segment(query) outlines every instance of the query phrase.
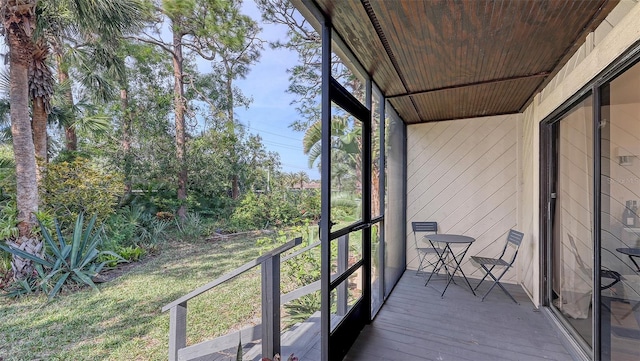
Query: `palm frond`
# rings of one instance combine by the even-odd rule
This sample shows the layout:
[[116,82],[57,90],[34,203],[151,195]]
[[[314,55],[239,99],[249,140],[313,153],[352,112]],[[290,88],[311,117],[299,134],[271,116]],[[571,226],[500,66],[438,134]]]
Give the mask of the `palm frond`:
[[321,141],[322,137],[322,124],[320,120],[315,121],[306,131],[303,138],[303,150],[304,154],[309,154],[312,148]]
[[96,134],[101,134],[106,132],[110,127],[110,118],[106,116],[102,115],[87,115],[85,116],[79,117],[76,119],[75,126],[77,130],[83,131]]

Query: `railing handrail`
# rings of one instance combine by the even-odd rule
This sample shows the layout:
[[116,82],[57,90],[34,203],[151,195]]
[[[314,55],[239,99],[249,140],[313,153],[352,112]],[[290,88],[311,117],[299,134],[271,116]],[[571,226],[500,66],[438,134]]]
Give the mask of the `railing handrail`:
[[322,242],[318,241],[297,251],[286,256],[281,259],[281,262],[284,262],[301,254],[309,250],[319,246],[321,243]]
[[240,275],[265,261],[290,249],[302,243],[302,238],[298,237],[272,250],[265,253],[253,260],[200,287],[196,289],[184,296],[166,305],[162,308],[162,312],[165,312],[196,297],[201,294],[208,291],[221,284]]

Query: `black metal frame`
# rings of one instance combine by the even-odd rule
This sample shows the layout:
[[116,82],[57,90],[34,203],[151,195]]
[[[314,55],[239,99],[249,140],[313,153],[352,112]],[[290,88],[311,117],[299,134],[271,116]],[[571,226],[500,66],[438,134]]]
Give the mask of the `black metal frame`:
[[[331,106],[332,102],[357,119],[362,125],[362,183],[362,218],[349,226],[334,232],[330,231],[331,221],[331,146],[323,146],[321,154],[322,173],[321,218],[329,221],[321,223],[320,231],[322,244],[321,259],[322,272],[321,281],[321,296],[322,300],[321,313],[321,360],[325,361],[342,359],[357,337],[360,331],[371,319],[371,170],[371,90],[372,84],[370,80],[366,82],[368,107],[359,102],[353,95],[331,76],[332,32],[330,21],[325,20],[322,27],[322,145],[331,145]],[[358,230],[362,230],[362,259],[333,277],[331,273],[331,242]],[[362,296],[349,310],[345,306],[340,310],[346,314],[336,327],[331,331],[331,292],[335,289],[340,290],[340,285],[358,270],[362,268]],[[377,217],[377,222],[381,221],[384,217]]]
[[[386,154],[385,145],[385,136],[386,102],[384,96],[380,95],[378,101],[380,119],[378,124],[380,148],[379,153],[379,174],[378,179],[380,207],[379,211],[379,215],[371,220],[371,225],[380,224],[381,227],[384,227],[384,213],[386,179],[385,164]],[[381,301],[379,305],[372,305],[371,316],[371,320],[375,317],[381,308],[385,298],[384,291],[384,276],[385,234],[384,229],[381,229],[378,250],[378,270],[379,274],[378,291]],[[372,96],[374,95],[372,88]]]
[[[541,260],[542,265],[541,270],[543,274],[542,300],[542,304],[552,310],[554,314],[565,328],[577,341],[584,352],[592,352],[584,342],[577,336],[577,332],[568,324],[559,311],[552,306],[552,279],[553,275],[552,254],[552,242],[554,230],[556,226],[554,218],[556,205],[556,197],[557,191],[556,187],[558,172],[558,143],[560,134],[558,130],[560,120],[578,104],[593,94],[593,87],[589,85],[583,88],[559,107],[540,123],[541,131],[541,183],[540,202],[545,205],[540,224],[542,237],[541,248],[542,255]],[[597,212],[594,203],[594,218]],[[594,148],[594,163],[596,157]],[[594,227],[594,237],[596,232]],[[593,334],[596,335],[595,328]]]

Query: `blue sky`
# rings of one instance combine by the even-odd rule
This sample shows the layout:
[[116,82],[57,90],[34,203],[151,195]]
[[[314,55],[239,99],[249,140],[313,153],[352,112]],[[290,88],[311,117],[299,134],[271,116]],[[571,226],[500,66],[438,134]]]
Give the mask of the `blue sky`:
[[[303,154],[302,147],[303,133],[290,130],[289,125],[298,117],[295,108],[291,103],[295,99],[293,95],[285,92],[289,85],[287,69],[291,68],[298,60],[297,53],[282,49],[274,50],[265,45],[259,63],[255,65],[245,79],[237,81],[237,85],[242,89],[245,95],[253,98],[253,102],[248,109],[242,108],[236,108],[237,119],[246,126],[251,133],[260,134],[268,150],[279,153],[283,171],[288,172],[306,171],[312,179],[321,179],[317,168],[309,169],[307,156]],[[263,40],[272,41],[285,39],[287,29],[283,26],[262,23],[259,11],[252,0],[245,0],[242,7],[244,13],[260,23],[263,30],[261,36]]]

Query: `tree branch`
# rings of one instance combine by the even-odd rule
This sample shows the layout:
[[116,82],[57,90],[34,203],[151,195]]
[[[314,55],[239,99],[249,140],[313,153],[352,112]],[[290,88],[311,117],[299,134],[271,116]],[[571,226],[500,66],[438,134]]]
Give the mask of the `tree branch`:
[[176,56],[175,52],[170,48],[170,46],[160,40],[152,38],[146,38],[134,36],[125,36],[124,39],[134,40],[149,44],[154,45],[159,47],[170,54],[174,57]]

